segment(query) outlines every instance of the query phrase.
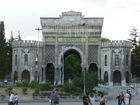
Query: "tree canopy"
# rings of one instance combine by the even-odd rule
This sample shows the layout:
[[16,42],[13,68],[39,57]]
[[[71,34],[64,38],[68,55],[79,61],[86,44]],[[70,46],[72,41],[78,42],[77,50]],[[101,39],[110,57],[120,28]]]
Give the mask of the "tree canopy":
[[138,30],[139,29],[133,28],[130,32],[131,39],[128,40],[131,41],[133,46],[131,54],[131,65],[132,69],[131,67],[132,73],[132,74],[138,77],[140,76],[140,38]]
[[10,43],[6,42],[5,35],[5,33],[4,22],[0,22],[0,79],[4,79],[6,75],[12,71],[12,48]]

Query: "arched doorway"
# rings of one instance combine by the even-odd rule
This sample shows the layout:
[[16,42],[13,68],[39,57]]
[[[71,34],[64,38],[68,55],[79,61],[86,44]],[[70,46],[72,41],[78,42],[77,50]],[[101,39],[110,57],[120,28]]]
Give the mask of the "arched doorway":
[[108,73],[109,72],[105,71],[104,76],[104,81],[106,85],[108,82]]
[[89,67],[89,71],[88,69],[89,72],[93,71],[94,72],[98,72],[98,68],[96,63],[91,63]]
[[37,71],[35,71],[34,76],[34,80],[39,82],[39,72]]
[[130,82],[129,73],[127,70],[126,75],[126,83],[128,84]]
[[50,81],[53,85],[54,82],[54,71],[55,69],[53,64],[52,63],[48,63],[46,67],[46,80]]
[[18,80],[18,72],[16,70],[14,73],[14,82]]
[[80,77],[82,75],[81,72],[82,71],[81,68],[81,57],[78,51],[74,49],[69,49],[63,54],[65,55],[63,55],[61,60],[63,65],[64,65],[64,69],[63,67],[64,71],[64,82],[68,82],[69,80],[69,82],[76,77]]
[[22,81],[30,81],[30,72],[28,70],[24,70],[22,73]]
[[121,72],[118,70],[117,70],[113,72],[113,85],[121,85]]

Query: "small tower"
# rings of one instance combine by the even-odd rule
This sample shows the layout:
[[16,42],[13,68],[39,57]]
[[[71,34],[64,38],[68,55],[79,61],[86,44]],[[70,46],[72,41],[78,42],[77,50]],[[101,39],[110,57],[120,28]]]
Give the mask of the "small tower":
[[102,42],[101,45],[101,79],[104,80],[105,84],[111,86],[125,86],[129,85],[129,83],[131,80],[131,51],[130,51],[132,47],[131,43],[128,41],[123,41],[119,40],[121,41],[114,41]]

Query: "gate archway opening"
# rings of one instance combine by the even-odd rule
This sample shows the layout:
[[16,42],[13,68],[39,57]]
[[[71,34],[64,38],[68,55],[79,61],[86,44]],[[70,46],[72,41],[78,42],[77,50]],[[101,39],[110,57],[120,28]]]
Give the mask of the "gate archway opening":
[[89,67],[89,70],[87,71],[92,72],[96,72],[97,73],[98,72],[98,68],[96,63],[91,63]]
[[28,70],[24,70],[22,73],[22,81],[30,81],[30,72]]
[[48,63],[46,67],[46,80],[50,81],[53,85],[54,83],[54,71],[55,69],[53,64],[52,63]]
[[[68,82],[69,80],[69,82],[76,77],[80,77],[81,75],[82,70],[81,67],[81,58],[80,54],[77,50],[73,49],[68,49],[70,50],[67,50],[64,54],[62,58],[62,62],[64,67],[63,70],[64,68],[64,82]],[[63,61],[64,59],[64,63]]]
[[113,72],[113,85],[121,85],[121,72],[118,70],[117,70]]

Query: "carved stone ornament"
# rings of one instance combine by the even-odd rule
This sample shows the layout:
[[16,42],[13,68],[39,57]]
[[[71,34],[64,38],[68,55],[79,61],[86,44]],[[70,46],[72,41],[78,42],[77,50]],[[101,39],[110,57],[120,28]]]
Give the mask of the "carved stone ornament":
[[115,48],[114,53],[118,54],[122,51],[120,49],[116,49]]
[[26,54],[30,52],[30,49],[29,48],[25,48],[24,50],[23,48],[23,52]]

